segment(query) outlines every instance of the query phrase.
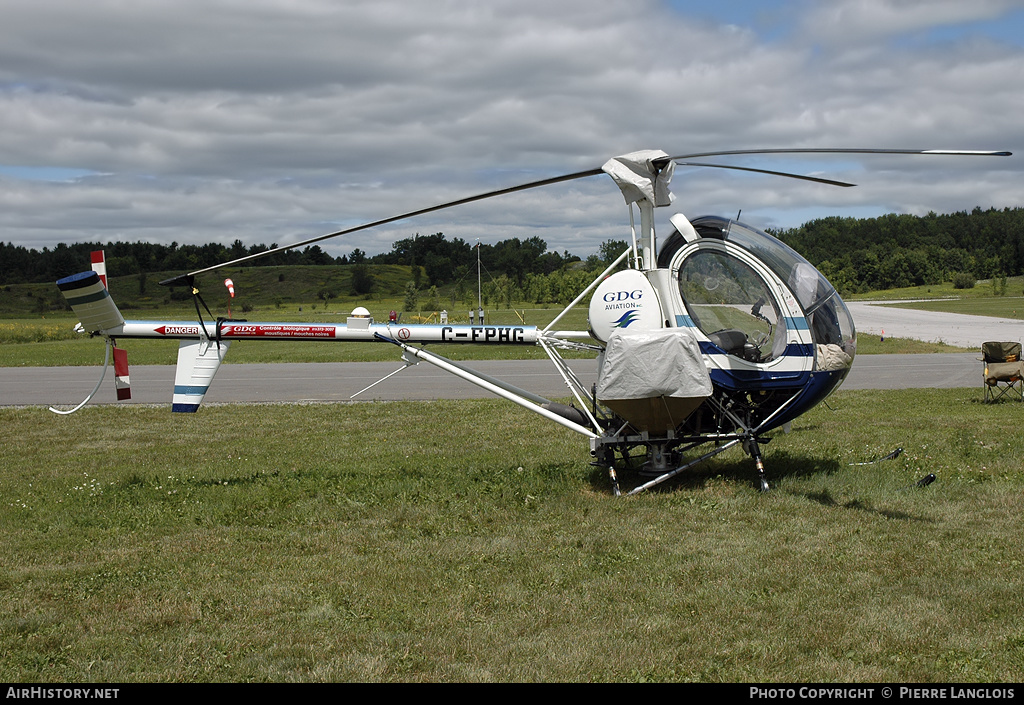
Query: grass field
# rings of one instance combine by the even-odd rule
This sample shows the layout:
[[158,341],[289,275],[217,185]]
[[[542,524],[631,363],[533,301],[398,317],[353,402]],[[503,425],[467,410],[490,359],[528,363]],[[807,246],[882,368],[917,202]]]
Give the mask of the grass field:
[[[837,393],[763,448],[772,492],[757,493],[753,463],[736,448],[645,496],[614,498],[604,473],[591,467],[585,440],[503,402],[490,400],[312,405],[208,406],[195,415],[171,415],[165,407],[96,406],[62,418],[41,409],[0,409],[0,497],[0,680],[8,682],[387,681],[1019,682],[1024,671],[1024,549],[1024,439],[1016,432],[1014,404],[982,405],[978,389]],[[75,337],[71,315],[0,321],[0,365],[97,365],[103,343]],[[227,362],[392,360],[392,346],[327,343],[234,344]],[[328,311],[288,303],[247,314],[253,320],[338,320],[346,308],[333,301]],[[174,364],[176,345],[161,341],[128,341],[132,364]],[[949,346],[861,337],[859,353],[953,351]],[[494,322],[545,324],[557,310],[522,311],[488,312]],[[1008,297],[974,297],[957,312],[1001,314]],[[527,348],[445,348],[466,359],[522,354]],[[170,307],[138,316],[189,318],[188,309]],[[560,328],[586,328],[585,313],[578,310]],[[906,451],[896,460],[860,466],[898,447]],[[371,310],[381,319],[396,302],[380,299]],[[923,489],[914,484],[930,472],[939,479]]]
[[[978,281],[974,287],[965,289],[957,289],[951,282],[877,291],[849,296],[848,300],[866,301],[871,300],[908,300],[931,299],[935,300],[946,299],[964,300],[979,299],[999,300],[1011,302],[1015,299],[1019,303],[1024,292],[1024,276],[1015,276],[1006,278],[1005,291],[1000,292],[1001,281],[984,280]],[[1018,305],[1011,303],[1007,308],[1011,310]]]
[[901,303],[900,307],[962,314],[990,316],[1011,319],[1024,319],[1024,298],[1018,297],[988,297],[971,299],[956,299],[937,301],[917,301]]
[[[208,407],[193,415],[171,415],[165,408],[95,407],[59,419],[42,409],[1,409],[0,541],[0,680],[8,682],[273,681],[492,681],[1019,682],[1024,671],[1024,550],[1024,438],[1013,430],[1019,409],[1011,403],[982,405],[977,390],[914,390],[891,392],[840,392],[764,447],[771,492],[756,492],[752,462],[735,449],[654,493],[615,499],[604,474],[589,466],[585,441],[498,401]],[[896,460],[857,466],[900,446],[906,451]],[[924,489],[914,483],[929,472],[939,479]]]
[[[369,298],[346,295],[350,273],[346,267],[258,267],[232,272],[255,308],[243,313],[241,300],[236,301],[233,316],[261,321],[340,322],[356,306],[365,306],[377,320],[386,320],[390,310],[402,311],[403,297],[399,294],[410,275],[408,267],[381,266],[375,271],[382,290]],[[50,311],[45,314],[32,313],[32,307],[41,301],[50,301],[55,307],[62,303],[55,286],[48,284],[23,284],[0,289],[0,312],[9,317],[0,319],[0,366],[96,365],[102,358],[102,346],[96,341],[84,340],[71,330],[77,320],[72,312]],[[929,299],[898,305],[940,311],[1024,319],[1024,298],[1019,296],[1024,278],[1009,278],[1006,295],[996,296],[989,282],[980,282],[973,289],[957,290],[949,283],[857,295],[857,300]],[[378,361],[395,359],[390,346],[287,342],[268,345],[237,343],[225,363],[268,362]],[[169,299],[168,291],[154,283],[163,275],[153,274],[144,296],[135,277],[115,278],[110,284],[127,317],[143,319],[196,320],[193,303]],[[543,327],[562,309],[558,304],[537,305],[518,301],[510,308],[487,307],[489,323],[524,324]],[[957,347],[889,338],[883,343],[876,338],[864,336],[857,342],[859,354],[887,353],[963,352]],[[175,364],[176,345],[155,341],[125,341],[132,364]],[[542,358],[544,352],[531,348],[474,346],[445,349],[456,359]],[[215,315],[227,315],[229,300],[219,286],[210,285],[206,294]],[[437,303],[448,310],[452,321],[467,322],[468,309],[461,300],[453,303],[447,291]],[[580,305],[559,324],[560,329],[587,330],[586,305]],[[412,322],[415,316],[435,321],[437,311],[421,298],[423,310],[402,315]],[[316,299],[317,291],[327,288],[339,294],[328,301]]]

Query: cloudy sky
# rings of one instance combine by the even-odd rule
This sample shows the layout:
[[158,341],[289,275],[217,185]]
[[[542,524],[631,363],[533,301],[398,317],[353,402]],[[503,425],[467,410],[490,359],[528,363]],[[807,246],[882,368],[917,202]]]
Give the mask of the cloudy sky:
[[[828,176],[859,184],[851,190],[729,171],[679,167],[673,185],[676,202],[658,214],[663,231],[671,213],[736,215],[760,227],[792,227],[814,217],[1024,207],[1024,0],[719,0],[347,0],[4,0],[0,37],[0,241],[38,248],[63,242],[106,241],[290,243],[372,220],[501,187],[599,166],[609,157],[644,148],[674,154],[754,148],[844,147],[1013,150],[1014,157],[732,157],[718,162]],[[395,239],[438,231],[473,242],[540,236],[553,248],[587,256],[606,238],[628,238],[628,210],[610,178],[601,176],[482,202],[322,243],[333,254],[386,251]]]

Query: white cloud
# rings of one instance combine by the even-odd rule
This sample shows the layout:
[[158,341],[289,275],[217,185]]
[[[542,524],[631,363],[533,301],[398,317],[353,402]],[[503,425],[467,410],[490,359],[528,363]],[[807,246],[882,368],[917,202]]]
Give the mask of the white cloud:
[[[83,240],[285,243],[487,190],[599,165],[612,155],[649,147],[676,153],[755,147],[916,147],[1021,149],[1024,102],[1024,49],[974,32],[962,38],[901,43],[890,40],[931,28],[1014,16],[1014,3],[1000,2],[918,2],[844,1],[803,5],[785,36],[766,40],[734,18],[718,24],[657,2],[424,2],[389,0],[367,2],[184,0],[142,3],[9,0],[0,29],[0,166],[74,170],[99,175],[54,182],[0,175],[0,240],[36,247]],[[766,177],[678,169],[675,186],[679,208],[689,214],[742,212],[756,223],[791,226],[812,209],[956,210],[1020,205],[1018,160],[967,160],[872,157],[863,159],[733,159],[729,163],[817,171],[862,184],[858,189],[834,189]],[[368,232],[324,248],[334,252],[380,251],[413,232],[441,232],[466,239],[542,236],[552,248],[587,255],[608,237],[627,237],[629,217],[611,181],[599,178],[516,194]]]
[[803,31],[818,41],[830,45],[846,46],[891,36],[996,19],[1011,10],[1020,8],[1017,0],[974,0],[967,2],[960,0],[831,0],[826,3],[811,3],[804,5]]

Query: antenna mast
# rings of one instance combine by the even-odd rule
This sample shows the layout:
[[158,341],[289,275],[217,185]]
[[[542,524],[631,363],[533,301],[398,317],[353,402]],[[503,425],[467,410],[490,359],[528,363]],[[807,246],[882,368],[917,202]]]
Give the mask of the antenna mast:
[[478,237],[476,246],[477,252],[477,259],[478,281],[478,311],[482,311],[481,277],[480,245],[480,241]]

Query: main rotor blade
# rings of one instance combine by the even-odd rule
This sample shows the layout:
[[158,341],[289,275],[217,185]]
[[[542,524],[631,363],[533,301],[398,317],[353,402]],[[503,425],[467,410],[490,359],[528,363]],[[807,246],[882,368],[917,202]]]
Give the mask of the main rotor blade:
[[495,190],[382,219],[311,238],[300,242],[263,251],[181,275],[160,282],[161,285],[173,285],[183,283],[196,275],[235,265],[255,259],[305,246],[328,239],[452,207],[511,193],[597,175],[603,173],[601,168],[597,168],[539,180],[516,186]]
[[991,156],[1011,156],[1013,152],[1005,151],[938,150],[886,149],[828,148],[783,148],[779,149],[748,149],[686,154],[665,158],[662,162],[719,156],[774,154],[894,154],[927,155]]
[[[601,167],[539,180],[511,187],[491,191],[412,211],[307,239],[290,245],[274,248],[194,271],[162,281],[160,285],[175,285],[189,282],[197,275],[313,244],[321,241],[429,213],[498,196],[602,174]],[[655,160],[655,165],[662,168],[669,162],[705,157],[768,154],[900,154],[996,156],[1010,156],[1012,152],[947,150],[863,149],[833,148],[799,148],[795,149],[749,149],[687,154]],[[781,172],[743,167],[711,164],[686,163],[683,165],[740,170],[783,176],[833,185],[848,187],[854,184]]]
[[779,176],[844,187],[853,187],[855,184],[840,181],[785,172],[760,169],[745,167],[705,163],[676,161],[676,164],[683,166],[717,168],[745,171]]

